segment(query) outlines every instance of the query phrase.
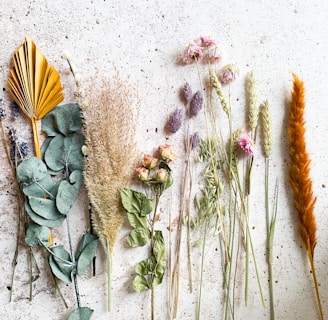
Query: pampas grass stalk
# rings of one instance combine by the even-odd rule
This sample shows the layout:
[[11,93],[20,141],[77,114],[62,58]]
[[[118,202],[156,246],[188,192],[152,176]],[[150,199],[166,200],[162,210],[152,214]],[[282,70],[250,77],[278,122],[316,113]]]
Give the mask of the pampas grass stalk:
[[108,293],[108,308],[110,312],[112,303],[111,294],[111,279],[113,252],[115,243],[124,217],[124,211],[120,196],[120,188],[125,187],[130,184],[132,177],[132,171],[135,160],[135,141],[136,121],[138,108],[133,104],[133,96],[134,88],[126,81],[117,75],[111,81],[104,79],[100,85],[99,91],[95,92],[88,107],[83,110],[85,125],[85,131],[87,147],[87,154],[84,173],[85,181],[92,208],[92,223],[94,231],[98,235],[107,255]]
[[307,252],[311,268],[320,316],[321,319],[324,319],[322,307],[319,292],[314,263],[314,251],[317,243],[316,232],[316,221],[314,213],[314,209],[316,198],[313,194],[312,187],[312,181],[310,177],[310,161],[308,153],[306,149],[305,134],[305,125],[304,114],[305,104],[304,83],[293,73],[293,88],[289,116],[288,133],[290,146],[289,147],[290,158],[289,171],[289,181],[294,193],[294,205],[298,215],[300,226],[300,235],[306,247]]

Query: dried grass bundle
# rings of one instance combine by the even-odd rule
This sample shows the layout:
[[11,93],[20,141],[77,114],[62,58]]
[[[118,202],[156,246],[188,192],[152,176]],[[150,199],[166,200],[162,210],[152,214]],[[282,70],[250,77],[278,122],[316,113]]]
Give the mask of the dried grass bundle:
[[316,224],[314,212],[314,207],[316,200],[312,190],[312,181],[310,177],[310,160],[306,149],[305,134],[305,129],[304,110],[305,106],[304,91],[304,83],[294,74],[294,82],[289,117],[288,133],[290,145],[290,164],[289,171],[290,179],[289,179],[294,195],[294,205],[298,214],[300,225],[300,235],[306,247],[311,266],[321,319],[324,319],[320,300],[314,264],[314,250],[317,243],[316,234]]
[[133,95],[136,91],[130,85],[126,80],[121,79],[117,73],[112,81],[102,80],[100,91],[93,94],[90,105],[84,112],[86,137],[86,141],[88,149],[88,154],[86,158],[84,176],[87,189],[92,207],[92,222],[94,230],[98,235],[106,251],[108,262],[107,266],[109,279],[108,278],[109,309],[111,309],[110,285],[111,279],[111,263],[114,245],[121,225],[123,221],[124,212],[120,196],[120,189],[130,184],[132,177],[132,171],[135,160],[135,142],[136,122],[138,114],[138,110],[133,101]]

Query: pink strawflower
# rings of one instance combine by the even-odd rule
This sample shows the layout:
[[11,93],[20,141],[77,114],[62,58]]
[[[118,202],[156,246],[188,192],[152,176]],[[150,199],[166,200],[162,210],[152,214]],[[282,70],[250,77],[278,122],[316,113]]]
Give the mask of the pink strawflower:
[[149,170],[147,168],[143,167],[138,167],[137,169],[136,167],[136,172],[137,176],[140,181],[147,181],[149,177]]
[[216,44],[215,40],[214,40],[209,37],[205,36],[201,36],[200,38],[201,42],[201,46],[205,47],[209,47],[216,46]]
[[249,155],[253,156],[255,153],[255,147],[254,143],[248,134],[243,134],[238,138],[237,142],[238,144],[241,148],[243,150]]
[[193,43],[189,45],[188,46],[183,52],[182,55],[182,62],[185,64],[190,64],[198,60],[198,61],[202,59],[203,55],[203,48],[200,46],[194,43]]
[[221,83],[226,84],[230,83],[237,79],[239,75],[239,69],[236,65],[232,64],[228,64],[220,69],[218,73],[218,77]]

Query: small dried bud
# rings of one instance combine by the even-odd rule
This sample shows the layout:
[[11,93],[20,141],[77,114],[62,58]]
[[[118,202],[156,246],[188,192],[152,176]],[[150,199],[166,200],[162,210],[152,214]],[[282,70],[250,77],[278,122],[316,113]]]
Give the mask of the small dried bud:
[[147,181],[149,176],[149,170],[147,168],[143,167],[138,167],[136,170],[136,172],[137,176],[140,181]]
[[167,126],[168,131],[172,133],[176,133],[180,128],[182,123],[182,110],[180,109],[176,109],[170,116],[168,121]]
[[148,169],[152,169],[155,168],[158,162],[158,159],[157,158],[152,156],[153,155],[145,154],[144,157],[143,163],[144,167]]
[[168,177],[168,173],[166,169],[162,168],[157,170],[155,175],[156,181],[160,182],[161,183],[162,183],[166,182]]
[[70,60],[71,59],[70,56],[69,52],[65,51],[64,51],[62,55],[62,58],[66,60]]
[[160,145],[158,149],[159,152],[163,160],[173,161],[174,160],[178,158],[178,156],[172,152],[171,147],[172,146],[165,144],[167,145]]
[[191,144],[191,148],[192,150],[196,148],[200,145],[200,137],[198,132],[195,132],[190,138]]
[[182,89],[182,93],[184,100],[185,98],[186,103],[189,103],[191,100],[193,96],[192,93],[192,89],[189,83],[187,82],[183,85]]
[[200,91],[197,91],[194,95],[190,103],[190,116],[195,117],[197,116],[202,107],[203,100],[202,95]]

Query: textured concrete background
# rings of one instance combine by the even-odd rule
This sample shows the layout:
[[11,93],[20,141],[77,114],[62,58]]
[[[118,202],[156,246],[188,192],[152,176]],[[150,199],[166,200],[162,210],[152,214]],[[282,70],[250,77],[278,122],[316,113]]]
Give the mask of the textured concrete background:
[[[277,319],[318,319],[308,262],[297,231],[297,223],[286,181],[287,145],[285,110],[291,87],[291,72],[295,72],[305,81],[307,97],[307,140],[312,162],[313,187],[317,198],[316,211],[318,226],[318,242],[315,257],[324,312],[328,315],[327,193],[328,155],[326,149],[328,105],[327,87],[328,71],[327,55],[328,49],[328,4],[323,1],[220,1],[212,0],[202,1],[145,1],[120,1],[92,0],[70,1],[46,1],[2,0],[0,6],[1,39],[0,44],[0,80],[3,86],[7,78],[11,56],[16,47],[22,43],[25,35],[29,35],[51,63],[60,72],[67,102],[74,102],[74,82],[61,55],[64,50],[69,51],[86,85],[96,74],[111,76],[113,62],[123,75],[130,75],[133,82],[138,83],[141,107],[137,141],[140,152],[152,152],[160,143],[169,142],[179,154],[182,150],[182,135],[166,136],[163,129],[168,114],[181,104],[178,96],[179,88],[186,80],[197,88],[197,76],[194,66],[183,67],[176,64],[178,55],[190,41],[202,35],[210,35],[217,40],[224,52],[224,63],[237,63],[241,69],[241,79],[235,84],[233,94],[236,124],[244,122],[244,79],[248,71],[253,70],[258,80],[259,100],[269,99],[272,109],[274,131],[274,145],[272,178],[278,176],[280,183],[280,196],[276,233],[274,266]],[[60,284],[71,310],[66,310],[53,291],[47,268],[41,265],[42,276],[34,285],[33,302],[28,302],[27,261],[21,246],[14,286],[13,302],[8,303],[12,260],[14,251],[17,219],[17,204],[8,165],[4,156],[0,160],[0,275],[0,314],[2,319],[64,319],[75,306],[74,287]],[[132,292],[131,283],[134,265],[145,256],[144,249],[129,249],[124,239],[129,231],[126,224],[121,231],[115,250],[113,284],[113,310],[111,314],[106,313],[106,279],[104,255],[99,249],[97,276],[93,277],[88,273],[79,280],[82,305],[95,309],[93,319],[149,319],[150,299],[149,291],[141,294]],[[250,207],[255,213],[251,218],[252,231],[265,293],[267,299],[265,251],[265,220],[262,205],[263,160],[260,156],[256,161],[253,180],[255,197]],[[208,246],[202,319],[221,319],[222,300],[218,253],[214,241]],[[245,308],[241,299],[236,301],[236,319],[269,319],[269,309],[261,306],[255,280],[251,279],[249,307]],[[161,227],[165,230],[168,223],[167,210],[169,206],[175,216],[178,201],[174,195],[179,192],[183,162],[180,158],[174,164],[174,177],[177,182],[163,200],[161,209],[162,215]],[[179,319],[195,319],[197,290],[192,294],[188,294],[187,275],[183,273],[181,284],[181,303]],[[73,210],[73,228],[78,236],[86,230],[86,192],[81,190],[80,198]],[[167,319],[168,278],[156,291],[157,319]],[[55,238],[65,244],[65,227],[55,230]],[[194,249],[195,275],[199,267],[199,251]],[[186,269],[186,255],[184,250],[182,271]],[[23,137],[26,132],[22,125],[19,132]],[[40,253],[37,261],[43,261]],[[0,153],[5,154],[1,144]],[[9,98],[2,92],[3,99]]]

